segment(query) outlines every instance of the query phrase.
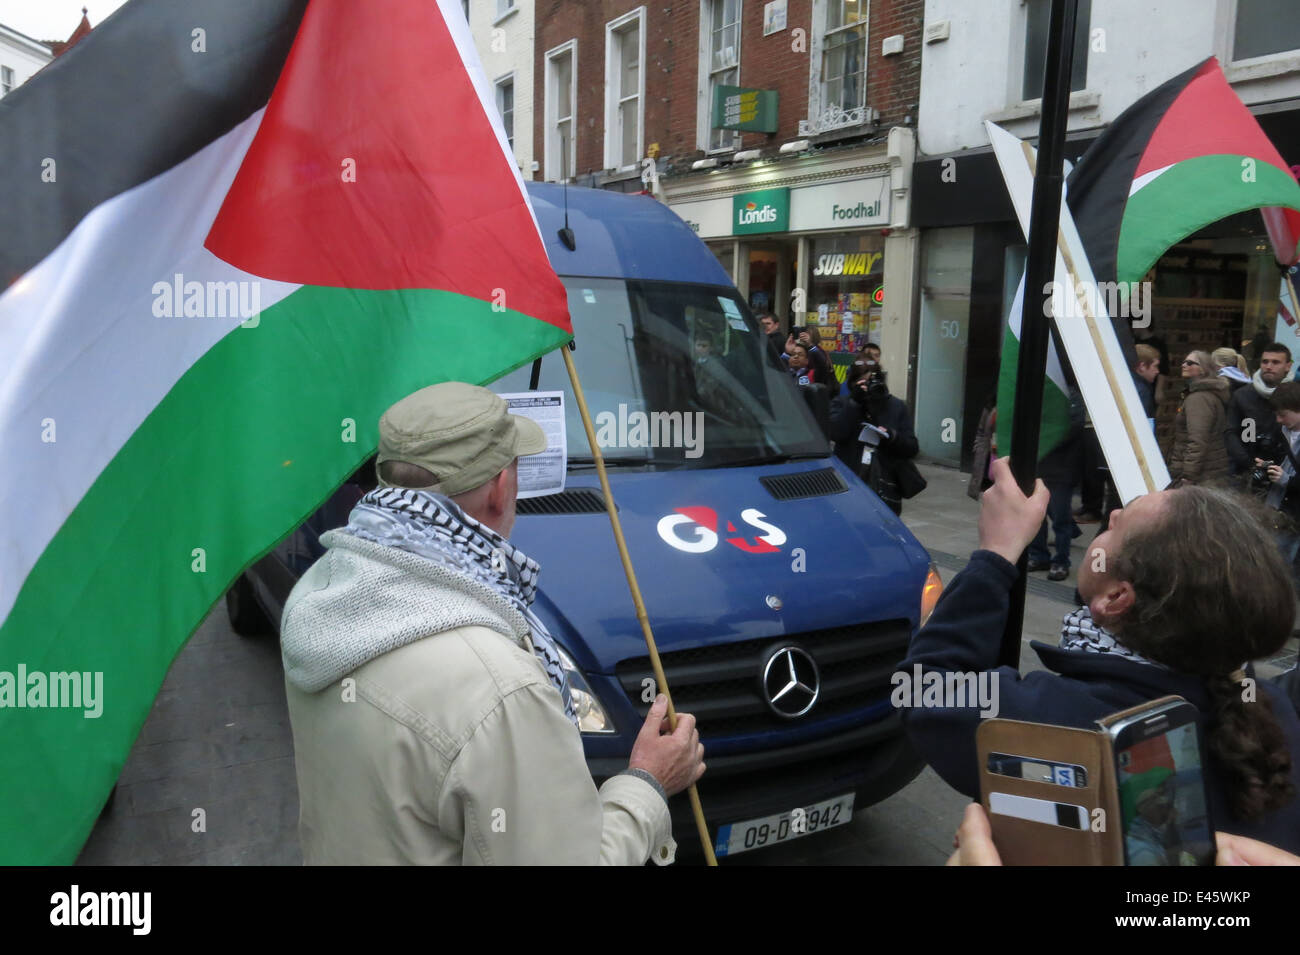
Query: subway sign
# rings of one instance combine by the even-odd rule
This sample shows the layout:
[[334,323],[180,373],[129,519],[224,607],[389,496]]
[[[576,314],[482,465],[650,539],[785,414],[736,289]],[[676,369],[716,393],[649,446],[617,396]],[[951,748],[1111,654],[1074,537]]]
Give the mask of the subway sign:
[[733,197],[732,223],[734,234],[740,235],[747,234],[787,231],[789,226],[790,187],[783,187],[738,194]]
[[771,133],[778,130],[778,91],[736,87],[728,85],[717,85],[713,91],[712,127],[719,129]]

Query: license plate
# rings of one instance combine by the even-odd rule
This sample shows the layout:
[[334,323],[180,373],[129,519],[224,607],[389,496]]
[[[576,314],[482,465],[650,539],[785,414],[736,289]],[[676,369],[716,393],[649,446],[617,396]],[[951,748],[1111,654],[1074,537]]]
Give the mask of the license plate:
[[855,795],[850,793],[795,810],[743,822],[725,825],[720,828],[715,844],[715,856],[722,857],[777,844],[848,823],[852,816]]

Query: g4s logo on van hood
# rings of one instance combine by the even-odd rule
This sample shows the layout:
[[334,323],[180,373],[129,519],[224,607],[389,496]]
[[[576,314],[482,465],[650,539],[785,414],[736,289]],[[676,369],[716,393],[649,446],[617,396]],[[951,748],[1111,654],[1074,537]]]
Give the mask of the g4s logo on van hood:
[[[719,542],[719,516],[712,508],[702,506],[680,507],[657,522],[657,533],[667,544],[683,552],[695,554],[706,553],[713,550]],[[756,508],[749,508],[741,512],[741,520],[752,528],[764,532],[754,537],[746,536],[728,519],[725,524],[726,542],[748,553],[778,553],[788,537],[781,528],[765,520],[765,515]]]

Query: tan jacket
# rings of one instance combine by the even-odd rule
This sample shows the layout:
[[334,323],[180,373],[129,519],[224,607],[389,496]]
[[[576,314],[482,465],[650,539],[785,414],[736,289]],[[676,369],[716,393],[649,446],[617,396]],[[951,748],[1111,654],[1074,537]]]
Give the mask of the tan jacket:
[[1225,482],[1229,474],[1229,462],[1224,434],[1227,424],[1226,411],[1230,390],[1226,379],[1216,377],[1192,379],[1175,422],[1175,439],[1168,463],[1171,479],[1182,478],[1185,483],[1201,485]]
[[[487,587],[411,554],[333,532],[321,538],[331,549],[303,576],[286,605],[282,638],[301,807],[300,837],[307,864],[643,864],[649,856],[664,865],[676,857],[667,804],[651,784],[630,775],[613,776],[598,791],[587,771],[579,732],[564,714],[560,696],[531,650],[523,617]],[[475,622],[447,628],[448,618],[471,619]],[[372,649],[382,650],[353,668],[352,663]]]

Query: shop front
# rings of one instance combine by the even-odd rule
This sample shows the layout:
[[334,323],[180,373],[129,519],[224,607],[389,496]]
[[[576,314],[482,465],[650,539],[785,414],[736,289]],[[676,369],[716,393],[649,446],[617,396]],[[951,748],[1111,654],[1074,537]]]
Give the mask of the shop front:
[[[886,369],[894,380],[906,381],[908,366],[907,342],[915,241],[895,225],[896,203],[888,165],[880,159],[865,168],[860,158],[856,175],[810,175],[806,169],[792,169],[786,177],[735,185],[698,179],[669,193],[668,203],[717,255],[756,315],[773,314],[784,329],[805,324],[816,327],[827,352],[852,353],[868,341],[882,345]],[[891,236],[901,243],[897,273],[900,296],[886,298],[886,282],[892,253]],[[893,308],[892,322],[886,323],[886,309]]]

